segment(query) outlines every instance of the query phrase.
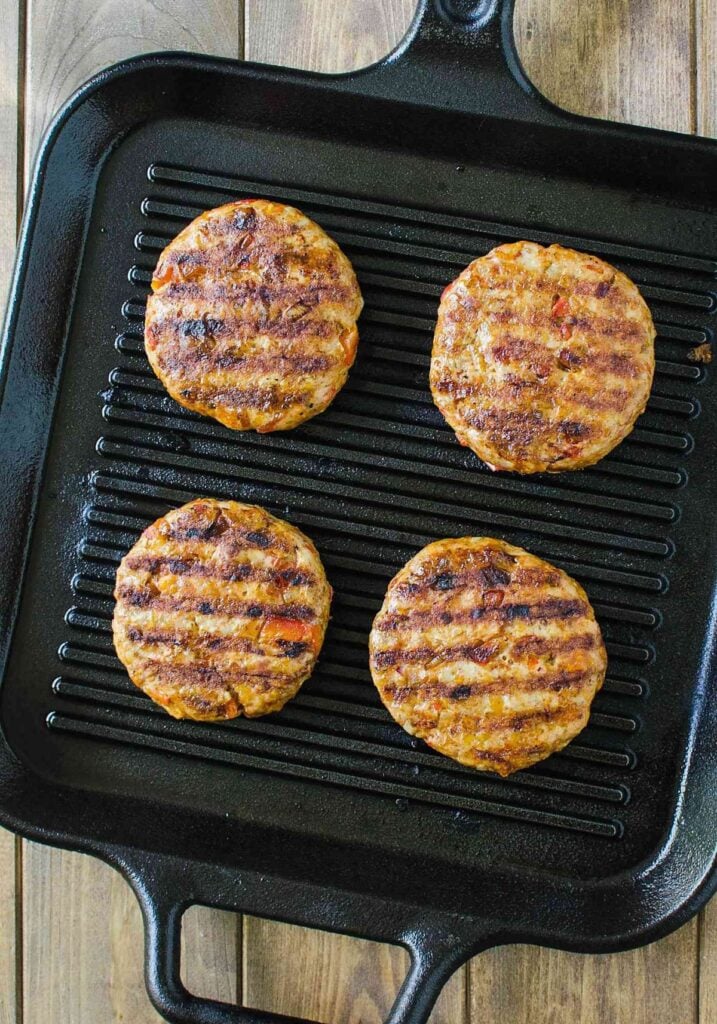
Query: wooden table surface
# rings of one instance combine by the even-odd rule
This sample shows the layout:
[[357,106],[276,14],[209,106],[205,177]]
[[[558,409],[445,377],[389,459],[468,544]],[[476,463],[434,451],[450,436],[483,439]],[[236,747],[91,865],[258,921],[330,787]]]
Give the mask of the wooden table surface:
[[[3,30],[0,34],[0,290],[7,286],[24,189],[40,137],[54,111],[83,80],[111,62],[139,53],[168,47],[335,72],[367,64],[387,52],[404,33],[416,5],[414,0],[0,0]],[[146,997],[142,976],[142,928],[138,908],[126,883],[108,867],[90,858],[24,842],[0,830],[0,1024],[146,1024],[160,1020]],[[529,76],[550,99],[579,113],[717,136],[717,0],[517,0],[515,26],[520,51]],[[437,1024],[709,1024],[717,1023],[717,898],[702,914],[673,935],[645,949],[616,955],[584,957],[530,947],[508,948],[485,953],[453,977],[431,1018]],[[382,1022],[405,970],[406,954],[386,947],[194,907],[185,918],[183,971],[187,987],[199,994],[337,1024]]]

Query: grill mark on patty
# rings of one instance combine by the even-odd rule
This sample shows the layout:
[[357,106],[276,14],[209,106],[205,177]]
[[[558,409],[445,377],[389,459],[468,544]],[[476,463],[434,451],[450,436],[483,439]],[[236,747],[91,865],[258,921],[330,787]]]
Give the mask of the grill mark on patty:
[[[422,565],[424,576],[419,579],[415,578],[390,585],[389,591],[392,596],[414,597],[429,591],[446,589],[436,583],[440,576],[451,576],[451,591],[457,591],[471,584],[482,589],[489,589],[506,584],[491,581],[491,573],[513,573],[514,570],[509,558],[501,553],[495,552],[496,557],[495,561],[488,561],[482,566],[469,569],[456,568],[452,570],[448,567],[437,574],[429,564]],[[474,551],[457,549],[451,556],[451,565],[460,566],[463,560],[474,560]],[[542,580],[538,579],[536,583],[540,584]],[[514,583],[516,578],[511,577]],[[500,565],[501,560],[505,565]]]
[[601,393],[591,394],[586,391],[576,389],[572,390],[563,389],[561,393],[563,400],[567,403],[593,411],[602,412],[622,412],[630,401],[630,394],[623,389],[606,390]]
[[127,640],[145,646],[169,645],[194,650],[199,649],[212,652],[231,651],[252,654],[261,657],[270,657],[271,655],[261,647],[256,645],[248,638],[236,636],[223,636],[219,634],[189,633],[185,631],[163,630],[145,630],[137,626],[125,624],[125,636]]
[[[214,233],[215,242],[209,246],[203,245],[201,239],[188,237],[189,249],[179,249],[175,239],[174,247],[163,254],[155,275],[160,288],[165,283],[167,275],[177,271],[180,279],[229,276],[234,272],[241,272],[246,265],[260,266],[265,278],[286,277],[289,270],[299,273],[315,270],[328,275],[339,272],[341,257],[339,248],[328,238],[321,247],[315,246],[308,255],[299,236],[302,229],[278,223],[271,218],[265,218],[260,231],[234,230],[226,220],[218,220]],[[298,248],[293,245],[297,240],[301,243]],[[304,227],[309,228],[308,220]]]
[[566,619],[588,614],[589,608],[586,601],[554,598],[532,604],[522,603],[511,603],[492,608],[476,604],[473,608],[461,609],[451,612],[441,605],[425,610],[415,609],[406,614],[390,613],[376,619],[374,626],[378,631],[386,633],[391,632],[399,633],[410,629],[425,628],[442,625],[452,626],[476,621],[505,622],[519,619],[523,621],[538,621]]
[[172,521],[165,521],[160,535],[161,541],[171,540],[181,544],[190,541],[199,541],[214,542],[214,550],[221,550],[231,555],[240,551],[258,549],[271,553],[275,551],[286,552],[288,548],[284,540],[266,528],[254,530],[247,530],[227,520],[221,512],[208,521],[197,514],[198,510],[193,510],[192,514]]
[[255,566],[248,562],[235,564],[216,565],[213,561],[209,562],[177,556],[142,554],[127,557],[125,563],[128,569],[135,572],[147,572],[155,576],[170,575],[178,575],[200,578],[217,579],[228,582],[266,582],[276,584],[281,587],[301,586],[314,587],[318,582],[315,575],[304,570],[294,569],[276,569]]
[[297,354],[246,355],[230,346],[207,351],[199,348],[185,350],[178,345],[163,345],[156,355],[157,361],[164,372],[181,375],[184,381],[188,380],[187,371],[200,369],[202,375],[208,370],[239,370],[244,378],[279,372],[284,380],[292,376],[315,375],[335,369],[342,360],[324,355]]
[[623,353],[576,349],[567,344],[558,352],[554,352],[545,346],[535,342],[532,338],[506,334],[491,349],[493,359],[502,364],[519,363],[535,370],[543,369],[547,365],[549,370],[566,368],[592,371],[598,373],[607,373],[618,378],[633,379],[640,375],[640,368],[635,357],[631,354]]
[[[486,716],[480,719],[476,731],[487,732],[519,732],[525,728],[541,724],[565,724],[581,717],[582,710],[572,705],[563,705],[553,708],[543,708],[495,717]],[[519,753],[520,748],[514,745],[512,752],[514,756]]]
[[568,442],[586,441],[596,433],[596,427],[589,423],[575,419],[565,419],[553,421],[544,418],[539,411],[512,411],[497,409],[479,410],[462,410],[462,417],[467,425],[484,432],[495,445],[507,445],[519,452],[526,450],[538,440],[547,439],[553,449],[561,434]]
[[389,649],[373,652],[371,658],[372,665],[378,669],[393,667],[399,665],[438,661],[445,662],[453,660],[468,660],[480,664],[485,664],[499,651],[499,645],[491,642],[458,645],[442,648],[435,648],[430,646],[408,649]]
[[227,615],[250,618],[285,619],[293,621],[310,622],[316,621],[316,611],[308,605],[292,603],[280,603],[272,605],[255,601],[239,601],[224,597],[212,599],[199,594],[183,596],[169,595],[122,585],[117,588],[117,599],[130,607],[166,611],[190,611],[205,615]]
[[585,633],[559,640],[549,637],[542,637],[535,635],[530,635],[519,638],[513,642],[512,649],[513,656],[518,657],[531,654],[536,655],[546,654],[555,656],[580,650],[588,651],[597,648],[600,644],[598,637],[593,633]]
[[466,424],[479,430],[485,431],[493,438],[497,438],[503,443],[519,449],[530,445],[537,439],[548,433],[552,436],[554,429],[553,424],[539,412],[534,410],[504,410],[500,409],[476,410],[462,410],[462,417]]
[[490,348],[493,359],[502,364],[514,362],[528,363],[530,365],[534,362],[542,364],[550,357],[551,353],[543,346],[538,344],[528,337],[506,333]]
[[211,409],[219,405],[239,410],[249,408],[269,411],[284,410],[293,405],[307,406],[315,396],[313,390],[298,392],[284,392],[279,385],[261,388],[203,387],[190,385],[180,388],[181,397],[188,403],[199,403],[204,407]]
[[295,685],[296,680],[303,674],[301,670],[291,675],[277,672],[273,670],[269,672],[253,672],[239,666],[229,669],[221,669],[211,665],[182,665],[146,658],[142,658],[140,663],[160,677],[162,683],[171,684],[178,682],[184,684],[231,688],[239,680],[246,678],[266,681],[271,689],[279,690],[285,685]]
[[268,318],[269,310],[286,311],[300,303],[308,304],[313,310],[323,305],[348,305],[356,301],[356,289],[333,281],[326,270],[322,272],[326,280],[322,283],[311,283],[304,281],[288,283],[277,281],[270,284],[251,281],[209,277],[201,282],[193,281],[170,282],[159,286],[149,300],[161,310],[167,299],[174,305],[178,299],[184,302],[197,302],[215,309],[223,304],[232,307],[251,305],[261,308]]
[[[613,295],[619,299],[623,298],[618,274],[611,269],[609,277],[596,281],[586,281],[584,277],[573,274],[563,268],[557,286],[555,278],[536,278],[534,272],[528,271],[515,261],[511,261],[507,270],[500,264],[492,264],[485,260],[482,266],[488,270],[488,279],[478,278],[481,287],[487,290],[498,290],[500,284],[510,274],[510,286],[515,287],[517,282],[522,295],[528,291],[547,292],[551,295],[558,293],[569,301],[572,294],[578,294],[602,299],[606,297],[617,281],[618,286]],[[471,274],[471,282],[475,287],[475,280]],[[505,290],[510,295],[508,286]],[[529,282],[526,288],[524,281]]]
[[262,658],[276,659],[295,658],[304,653],[314,654],[309,643],[277,640],[278,652],[267,649],[248,638],[234,635],[229,636],[204,632],[198,633],[167,629],[145,630],[137,626],[125,625],[125,636],[129,641],[145,646],[154,646],[165,645],[179,647],[188,650],[199,650],[210,654],[232,652],[249,654]]
[[[479,748],[474,748],[473,755],[478,762],[486,762],[490,764],[501,765],[513,765],[516,757],[516,751],[502,753],[484,750]],[[522,748],[517,752],[522,756],[531,756],[542,752],[548,749],[548,745],[544,744],[528,748]]]
[[517,680],[514,673],[491,677],[488,681],[459,684],[436,682],[425,682],[408,685],[402,683],[390,684],[381,687],[382,694],[399,706],[409,698],[425,700],[438,699],[445,700],[453,704],[459,704],[472,697],[484,695],[503,690],[518,694],[540,692],[559,693],[566,689],[580,688],[596,674],[593,669],[587,668],[573,671],[560,671],[549,673],[539,673],[524,680]]
[[[408,664],[422,663],[426,666],[439,662],[443,664],[463,660],[471,660],[483,665],[489,662],[501,648],[503,644],[491,641],[471,643],[440,648],[426,645],[419,648],[390,648],[373,652],[371,659],[372,668],[383,669]],[[551,655],[556,657],[579,650],[594,650],[598,645],[597,637],[592,632],[561,639],[531,635],[522,637],[513,642],[511,652],[514,658],[519,658],[529,655]]]
[[314,310],[307,310],[307,314],[293,318],[282,315],[267,317],[245,315],[241,317],[207,317],[189,318],[172,315],[153,319],[147,324],[146,335],[150,343],[150,347],[154,347],[161,341],[164,347],[171,341],[189,355],[197,353],[207,358],[213,354],[217,341],[226,348],[233,342],[250,340],[259,335],[268,335],[275,339],[288,340],[300,339],[305,335],[324,340],[338,333],[345,326],[337,321],[331,321],[322,316],[316,319],[308,315]]
[[[304,232],[310,229],[310,221],[306,217],[303,223],[259,214],[254,210],[255,218],[253,224],[234,225],[229,217],[204,217],[198,232],[183,232],[175,238],[172,248],[162,254],[160,269],[164,271],[177,267],[181,270],[198,268],[204,270],[211,269],[224,273],[240,267],[248,254],[254,264],[263,259],[266,270],[285,268],[289,261],[302,268],[306,264],[323,266],[335,263],[340,259],[340,249],[327,235],[321,246],[313,249],[309,261],[304,246]],[[207,245],[207,234],[211,234],[214,244]],[[180,243],[189,245],[187,249],[180,248]],[[283,259],[277,260],[279,254]]]
[[[441,394],[446,394],[458,401],[468,399],[489,397],[491,403],[509,406],[514,398],[520,395],[524,388],[534,388],[539,396],[541,387],[545,386],[552,396],[555,390],[550,384],[543,385],[541,381],[532,381],[520,376],[504,384],[487,387],[484,382],[474,383],[453,378],[440,378],[432,383],[433,390]],[[594,411],[623,411],[630,396],[624,389],[617,389],[597,394],[575,388],[570,389],[560,386],[557,392],[563,402]],[[531,418],[549,425],[555,422],[534,411],[520,411],[494,407],[483,410],[478,409],[469,413],[462,412],[463,418],[472,423],[470,417],[489,417],[497,422],[508,420],[515,423],[519,418]]]
[[[626,342],[644,337],[644,326],[638,322],[626,317],[610,317],[595,315],[576,315],[568,314],[570,324],[576,329],[582,330],[594,338],[601,337],[608,339],[618,338]],[[516,309],[504,309],[492,311],[486,315],[482,307],[483,295],[479,293],[475,298],[461,299],[462,305],[476,312],[481,312],[490,323],[517,325],[525,327],[556,330],[560,321],[551,315],[550,311],[543,312],[533,309],[527,316]],[[528,304],[530,289],[526,288],[521,291],[521,301]],[[492,286],[488,286],[485,291],[493,291]]]

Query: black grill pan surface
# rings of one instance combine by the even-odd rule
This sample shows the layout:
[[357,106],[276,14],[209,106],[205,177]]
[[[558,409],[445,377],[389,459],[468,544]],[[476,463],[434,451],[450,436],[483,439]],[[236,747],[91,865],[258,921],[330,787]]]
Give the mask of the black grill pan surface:
[[[179,982],[178,933],[182,910],[194,901],[402,944],[412,952],[412,968],[390,1017],[393,1024],[420,1024],[452,969],[491,944],[522,940],[582,951],[615,950],[654,939],[681,924],[713,891],[717,811],[715,597],[717,479],[714,369],[689,360],[689,349],[713,340],[717,295],[717,144],[581,119],[552,108],[524,79],[512,44],[512,4],[425,0],[403,45],[381,64],[351,75],[324,76],[180,55],[158,55],[121,64],[88,83],[63,111],[44,144],[29,201],[5,330],[0,388],[0,477],[5,495],[0,577],[0,821],[27,836],[99,855],[125,873],[141,900],[147,925],[147,985],[157,1008],[171,1021],[209,1024],[287,1019],[195,998]],[[411,738],[391,721],[372,686],[367,663],[367,634],[390,577],[417,549],[437,537],[492,533],[565,567],[586,587],[607,640],[608,678],[584,733],[561,754],[506,780],[464,769]],[[633,434],[602,463],[584,472],[528,478],[489,472],[453,435],[432,403],[426,377],[439,292],[463,266],[498,243],[521,238],[572,245],[612,261],[639,285],[658,324],[657,367],[652,397]],[[358,358],[345,389],[326,413],[285,435],[237,434],[181,408],[167,396],[147,365],[142,342],[144,306],[153,264],[167,240],[202,210],[250,194],[296,204],[335,237],[355,264],[366,302]],[[215,725],[173,721],[132,686],[113,652],[110,635],[114,571],[122,555],[153,518],[199,494],[259,503],[295,523],[316,541],[335,591],[332,621],[317,671],[279,715]]]

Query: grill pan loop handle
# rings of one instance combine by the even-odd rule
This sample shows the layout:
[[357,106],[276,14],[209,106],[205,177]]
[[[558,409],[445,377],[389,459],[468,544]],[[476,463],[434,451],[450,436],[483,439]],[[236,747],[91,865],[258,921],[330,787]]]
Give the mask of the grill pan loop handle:
[[[173,1024],[316,1024],[305,1019],[237,1006],[193,995],[183,985],[180,974],[181,919],[187,904],[160,892],[165,886],[148,888],[146,883],[136,888],[142,908],[145,924],[145,981],[152,1003],[165,1019]],[[385,1024],[425,1024],[444,985],[451,975],[469,956],[470,950],[456,937],[418,929],[404,938],[411,955],[411,965]]]
[[421,933],[412,937],[411,948],[411,965],[385,1024],[426,1024],[437,999],[449,978],[468,958],[469,952],[462,944],[449,937],[443,940],[431,933]]
[[269,1013],[265,1011],[233,1006],[211,999],[198,997],[189,993],[182,983],[180,973],[181,920],[185,905],[166,901],[145,895],[142,904],[145,922],[145,981],[152,1003],[165,1019],[173,1024],[313,1024],[303,1019]]

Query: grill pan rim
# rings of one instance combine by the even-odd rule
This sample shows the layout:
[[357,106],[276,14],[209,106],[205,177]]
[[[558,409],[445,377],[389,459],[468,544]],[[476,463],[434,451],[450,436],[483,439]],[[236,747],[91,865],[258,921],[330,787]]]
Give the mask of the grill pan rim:
[[[449,926],[463,934],[467,958],[492,945],[526,943],[580,953],[613,953],[637,948],[665,937],[686,923],[717,893],[717,853],[704,861],[689,883],[679,871],[680,896],[666,912],[660,908],[656,895],[667,882],[676,882],[674,861],[685,854],[694,855],[681,829],[676,831],[657,859],[646,858],[635,870],[622,871],[591,883],[581,881],[582,896],[573,893],[573,883],[560,893],[574,902],[574,916],[563,936],[535,926],[489,923],[481,915],[438,910],[415,901],[407,901],[337,886],[326,886],[311,880],[261,872],[261,877],[270,880],[277,893],[325,891],[324,902],[309,897],[299,913],[296,903],[276,894],[276,910],[251,910],[244,897],[247,876],[259,876],[257,869],[182,856],[181,852],[146,848],[137,834],[137,842],[118,842],[102,830],[103,818],[112,818],[107,806],[116,803],[117,818],[129,817],[127,801],[90,791],[50,785],[11,755],[4,737],[0,737],[0,825],[30,841],[96,856],[120,872],[135,890],[148,878],[176,866],[178,900],[185,908],[195,903],[264,916],[276,921],[349,934],[375,941],[402,944],[401,929],[395,921],[407,922],[417,913],[438,932]],[[609,899],[617,904],[628,894],[638,902],[641,889],[655,911],[650,921],[597,935],[591,926],[579,931],[585,894],[603,904]],[[351,929],[331,925],[332,902],[358,899],[370,902],[378,916],[358,917]],[[95,818],[96,834],[88,836],[71,823],[90,814]],[[44,805],[42,817],[27,818],[23,810],[29,801],[34,806],[41,801]],[[535,885],[547,881],[545,872],[521,870]],[[148,820],[156,810],[152,802],[135,798],[137,808],[148,812]]]
[[[70,824],[80,822],[90,808],[100,824],[106,811],[108,797],[79,790],[66,791],[50,787],[14,758],[4,734],[0,746],[0,819],[4,825],[35,840],[96,854],[123,872],[137,888],[137,879],[157,861],[158,853],[111,841],[98,830],[93,838]],[[148,69],[156,71],[159,65],[171,70],[229,69],[240,78],[242,74],[268,79],[277,75],[285,82],[326,84],[326,76],[255,65],[238,68],[232,61],[175,54],[148,55],[120,63],[98,75],[79,90],[58,115],[42,147],[35,171],[21,234],[20,247],[13,278],[0,367],[1,419],[8,419],[5,397],[6,374],[13,352],[12,339],[22,303],[23,285],[38,211],[46,184],[46,171],[51,152],[73,115],[110,81]],[[684,873],[680,879],[681,891],[689,893],[667,913],[651,905],[652,918],[646,925],[644,919],[630,934],[625,929],[614,941],[592,934],[564,944],[545,939],[543,944],[584,952],[626,949],[665,935],[697,911],[717,887],[717,851],[704,848],[699,868],[692,861],[693,875],[685,887]],[[702,715],[694,736],[696,744],[706,747],[700,754],[696,748],[688,774],[687,802],[698,790],[707,789],[714,771],[714,755],[709,756],[706,715]],[[560,112],[560,122],[578,127],[591,126],[633,138],[653,138],[694,148],[704,145],[702,141],[654,129],[618,127]],[[640,876],[639,884],[649,893],[660,871],[666,879],[672,879],[676,861],[688,848],[684,827],[677,831],[663,858]],[[349,87],[388,63],[391,57],[379,64],[347,76],[331,76],[331,84]],[[25,528],[18,577],[24,577],[24,565],[34,524],[31,515],[23,518]],[[497,941],[541,941],[534,931],[513,931],[493,935]],[[86,209],[90,211],[94,197],[93,182],[87,182]],[[46,816],[33,813],[44,804],[57,813]],[[627,880],[620,875],[606,881],[617,888]],[[226,873],[229,869],[205,864],[203,870]],[[29,496],[28,505],[34,510],[38,492]],[[481,923],[471,918],[471,927],[480,929]],[[446,924],[441,915],[435,915],[436,923]],[[10,622],[15,620],[16,608],[11,611]],[[379,900],[383,906],[394,906],[386,900]],[[710,152],[715,153],[717,145],[710,144]]]

